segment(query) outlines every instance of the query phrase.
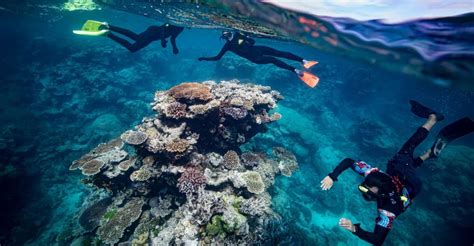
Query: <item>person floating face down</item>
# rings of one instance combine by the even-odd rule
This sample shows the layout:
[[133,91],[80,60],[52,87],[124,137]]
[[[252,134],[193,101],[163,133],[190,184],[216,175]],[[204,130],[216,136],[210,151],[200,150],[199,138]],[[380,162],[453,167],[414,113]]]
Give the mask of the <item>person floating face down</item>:
[[415,115],[428,119],[408,140],[397,153],[388,163],[386,173],[362,161],[357,161],[346,157],[332,172],[321,181],[321,186],[322,190],[329,190],[342,172],[350,168],[358,174],[365,177],[364,181],[358,186],[359,190],[365,200],[377,202],[378,216],[375,221],[375,227],[373,232],[367,231],[361,228],[360,224],[354,224],[349,220],[342,217],[339,221],[339,225],[348,230],[363,240],[375,245],[382,245],[392,226],[395,218],[405,211],[412,203],[414,198],[419,194],[422,186],[421,180],[416,173],[416,168],[420,167],[424,161],[430,158],[436,158],[450,141],[468,134],[474,131],[474,122],[470,119],[466,117],[448,125],[441,130],[434,145],[422,156],[415,158],[413,157],[415,148],[427,137],[429,132],[436,122],[445,118],[443,116],[413,100],[410,102],[412,106],[412,111]]
[[239,32],[234,32],[222,31],[221,39],[226,40],[226,44],[222,48],[220,52],[214,57],[201,57],[197,59],[200,61],[216,61],[222,58],[222,57],[228,50],[256,64],[273,64],[279,67],[295,73],[298,75],[301,80],[311,87],[315,87],[319,81],[318,77],[308,72],[296,68],[274,57],[283,58],[303,63],[304,69],[308,69],[318,63],[315,61],[308,61],[303,59],[303,58],[288,52],[281,51],[265,46],[261,46],[255,45],[255,40]]
[[[160,26],[155,26],[153,25],[149,27],[143,32],[138,34],[131,31],[127,29],[115,26],[109,24],[104,22],[102,27],[110,31],[105,33],[105,36],[120,44],[131,52],[135,52],[144,48],[154,41],[160,40],[163,48],[166,48],[167,44],[167,38],[171,38],[170,39],[174,54],[178,54],[179,51],[176,45],[176,37],[183,31],[183,27],[176,26],[169,24],[164,24]],[[124,38],[117,36],[116,33],[124,36],[134,41],[131,42]]]

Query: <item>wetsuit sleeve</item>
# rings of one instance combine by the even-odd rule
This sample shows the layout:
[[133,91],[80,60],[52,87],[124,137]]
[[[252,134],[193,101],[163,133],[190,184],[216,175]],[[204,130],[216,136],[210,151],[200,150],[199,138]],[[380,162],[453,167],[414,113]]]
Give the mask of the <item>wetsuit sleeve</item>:
[[376,220],[376,224],[373,232],[366,231],[361,228],[359,224],[355,224],[355,232],[352,232],[361,239],[375,245],[382,245],[392,226],[392,224],[396,216],[392,213],[386,210],[379,209],[379,215]]
[[336,168],[328,175],[333,181],[337,181],[338,176],[347,169],[350,168],[357,173],[363,176],[366,176],[373,168],[368,164],[362,161],[356,161],[350,158],[345,158],[344,160],[340,162]]
[[213,61],[220,60],[225,53],[229,50],[229,45],[230,44],[226,43],[221,50],[216,56],[212,57],[203,57],[199,58],[200,60]]

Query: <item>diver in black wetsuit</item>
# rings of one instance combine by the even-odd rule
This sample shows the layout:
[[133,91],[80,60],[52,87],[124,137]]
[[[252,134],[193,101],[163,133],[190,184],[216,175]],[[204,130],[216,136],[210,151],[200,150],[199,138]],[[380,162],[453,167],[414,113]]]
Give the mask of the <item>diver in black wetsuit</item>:
[[474,122],[467,117],[457,121],[443,128],[440,132],[434,145],[426,153],[419,157],[415,158],[413,156],[415,148],[427,137],[429,132],[436,122],[445,119],[442,115],[422,105],[415,101],[410,101],[412,108],[412,112],[421,117],[428,119],[408,140],[397,153],[388,163],[386,173],[362,161],[358,161],[348,158],[344,159],[333,171],[321,181],[321,188],[324,190],[329,190],[342,172],[349,168],[366,178],[358,187],[366,201],[377,201],[378,215],[375,222],[376,224],[373,232],[366,231],[361,228],[359,224],[354,224],[349,220],[342,217],[339,221],[339,225],[348,230],[360,238],[375,245],[381,245],[384,241],[392,226],[394,219],[407,209],[421,189],[422,183],[416,172],[416,168],[421,166],[424,161],[430,158],[437,158],[446,145],[446,144],[455,139],[468,134],[474,131]]
[[[147,28],[143,33],[137,34],[129,30],[119,27],[111,25],[104,23],[103,28],[111,30],[105,35],[114,41],[120,44],[126,48],[131,52],[135,52],[147,46],[154,41],[161,40],[161,44],[164,49],[167,45],[167,38],[171,38],[170,39],[174,54],[178,54],[179,51],[176,45],[176,37],[183,31],[183,27],[176,26],[168,24],[164,24],[160,26],[151,26]],[[127,37],[135,41],[132,43],[125,39],[118,36],[114,34],[114,32],[118,33]]]
[[320,79],[308,72],[297,69],[274,57],[278,57],[288,59],[302,63],[305,69],[308,69],[318,63],[315,61],[307,61],[300,57],[291,53],[281,51],[265,46],[259,46],[255,45],[255,40],[239,32],[232,33],[225,30],[222,34],[221,39],[225,39],[226,43],[215,57],[201,57],[197,59],[200,61],[216,61],[222,58],[223,55],[228,51],[230,51],[257,64],[273,64],[279,67],[295,73],[307,84],[312,87],[316,86],[319,80]]

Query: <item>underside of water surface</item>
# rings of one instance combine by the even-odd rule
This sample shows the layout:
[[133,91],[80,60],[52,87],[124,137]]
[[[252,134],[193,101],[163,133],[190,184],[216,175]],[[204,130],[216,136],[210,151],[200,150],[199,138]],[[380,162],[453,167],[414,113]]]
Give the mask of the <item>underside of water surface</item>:
[[[424,32],[431,43],[422,49],[414,50],[418,42],[400,45],[395,38],[375,42],[366,38],[377,36],[368,30],[383,28],[381,23],[354,24],[345,19],[317,18],[318,23],[306,15],[284,13],[289,25],[296,22],[310,27],[296,26],[293,33],[273,25],[263,25],[270,20],[247,13],[246,21],[230,15],[247,11],[224,2],[218,6],[219,17],[225,11],[230,17],[215,19],[215,15],[202,16],[202,12],[177,5],[158,6],[128,5],[120,1],[99,1],[101,9],[55,12],[50,8],[32,10],[23,6],[6,5],[1,9],[0,24],[2,31],[0,101],[0,245],[91,245],[129,243],[135,245],[185,243],[247,243],[251,241],[271,245],[368,245],[337,225],[340,218],[347,218],[372,231],[377,214],[376,204],[364,201],[357,188],[362,178],[347,170],[329,191],[321,191],[320,182],[345,157],[362,160],[385,171],[388,161],[424,121],[410,112],[409,100],[414,99],[443,113],[446,119],[436,124],[426,140],[416,149],[415,154],[421,154],[429,148],[442,127],[462,117],[474,117],[472,82],[472,37],[459,37],[456,48],[447,44],[447,35],[437,39]],[[426,161],[417,171],[423,182],[422,190],[408,209],[396,219],[384,245],[473,245],[474,181],[474,138],[472,134],[449,144],[439,158]],[[295,74],[271,65],[259,65],[229,53],[217,62],[197,61],[198,57],[216,55],[224,44],[219,38],[222,30],[234,28],[252,34],[257,44],[291,52],[307,59],[320,61],[310,70],[321,79],[316,89],[307,87]],[[151,25],[162,25],[164,21],[189,26],[177,37],[178,54],[156,42],[133,54],[105,37],[85,37],[71,34],[89,19],[103,21],[139,32]],[[198,82],[209,96],[187,101],[171,89],[184,82]],[[165,129],[178,129],[183,121],[188,128],[181,129],[180,137],[161,147],[151,140],[151,128],[173,135]],[[226,205],[207,212],[198,209],[203,196]],[[85,157],[99,166],[96,170],[76,164]],[[466,17],[465,32],[472,33],[472,15],[457,18],[461,23]],[[435,42],[446,43],[445,52],[433,53]],[[98,145],[115,139],[121,143],[97,150]],[[131,141],[130,133],[147,132],[147,138],[140,142],[140,133]],[[165,102],[185,111],[173,115]],[[121,229],[112,233],[107,229],[124,220]],[[241,93],[228,101],[221,99],[234,91]],[[209,111],[198,113],[196,105],[208,105]],[[124,155],[112,162],[111,151]],[[201,8],[216,8],[212,0]],[[248,164],[249,157],[253,157],[261,164]],[[130,169],[123,168],[123,161],[130,161]],[[313,39],[318,35],[325,37],[324,42]],[[359,35],[350,35],[349,30],[358,30]],[[322,31],[326,25],[333,36]],[[201,173],[208,184],[199,182]],[[221,164],[211,161],[220,158],[225,161]],[[220,175],[228,176],[219,184]],[[384,27],[384,34],[394,27]],[[270,6],[266,13],[277,11]],[[416,27],[424,24],[404,23]],[[231,158],[241,160],[232,165]],[[340,46],[330,44],[337,39]],[[300,64],[286,61],[299,68]],[[166,17],[166,9],[173,13]]]

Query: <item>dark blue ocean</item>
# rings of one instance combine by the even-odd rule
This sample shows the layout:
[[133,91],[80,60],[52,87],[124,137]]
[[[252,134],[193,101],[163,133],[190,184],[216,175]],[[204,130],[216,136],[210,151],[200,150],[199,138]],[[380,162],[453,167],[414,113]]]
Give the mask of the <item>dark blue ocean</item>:
[[[295,153],[301,168],[291,178],[279,176],[271,191],[273,209],[282,216],[292,245],[368,245],[338,226],[339,218],[344,217],[361,223],[364,229],[372,230],[376,215],[376,205],[363,200],[357,189],[361,179],[347,170],[330,191],[320,191],[320,181],[345,157],[362,160],[382,169],[386,169],[386,163],[424,120],[411,114],[408,101],[415,99],[443,113],[447,118],[435,126],[429,137],[414,153],[421,154],[431,146],[438,131],[445,125],[464,116],[474,117],[474,91],[464,86],[444,87],[427,79],[364,62],[357,59],[321,50],[296,42],[265,38],[255,38],[257,43],[293,53],[320,63],[310,70],[321,78],[319,85],[313,89],[306,86],[293,74],[270,65],[257,65],[228,52],[219,62],[198,62],[197,57],[216,55],[224,43],[218,39],[222,30],[186,28],[177,39],[179,54],[174,55],[169,44],[165,50],[156,42],[133,54],[105,37],[87,37],[74,35],[71,30],[78,29],[86,19],[105,21],[139,32],[151,25],[162,25],[158,20],[110,9],[97,11],[62,12],[61,18],[41,18],[0,10],[0,75],[0,245],[70,245],[72,231],[76,231],[78,214],[92,189],[81,183],[82,174],[68,170],[70,164],[100,143],[110,140],[139,123],[143,117],[155,114],[149,106],[156,90],[164,90],[182,82],[220,81],[233,79],[269,86],[281,92],[285,99],[280,102],[276,111],[282,114],[282,119],[270,125],[268,131],[257,135],[248,143],[262,149],[283,146]],[[395,221],[384,245],[472,245],[474,226],[474,134],[449,144],[439,159],[426,161],[419,170],[424,186],[412,206]]]

